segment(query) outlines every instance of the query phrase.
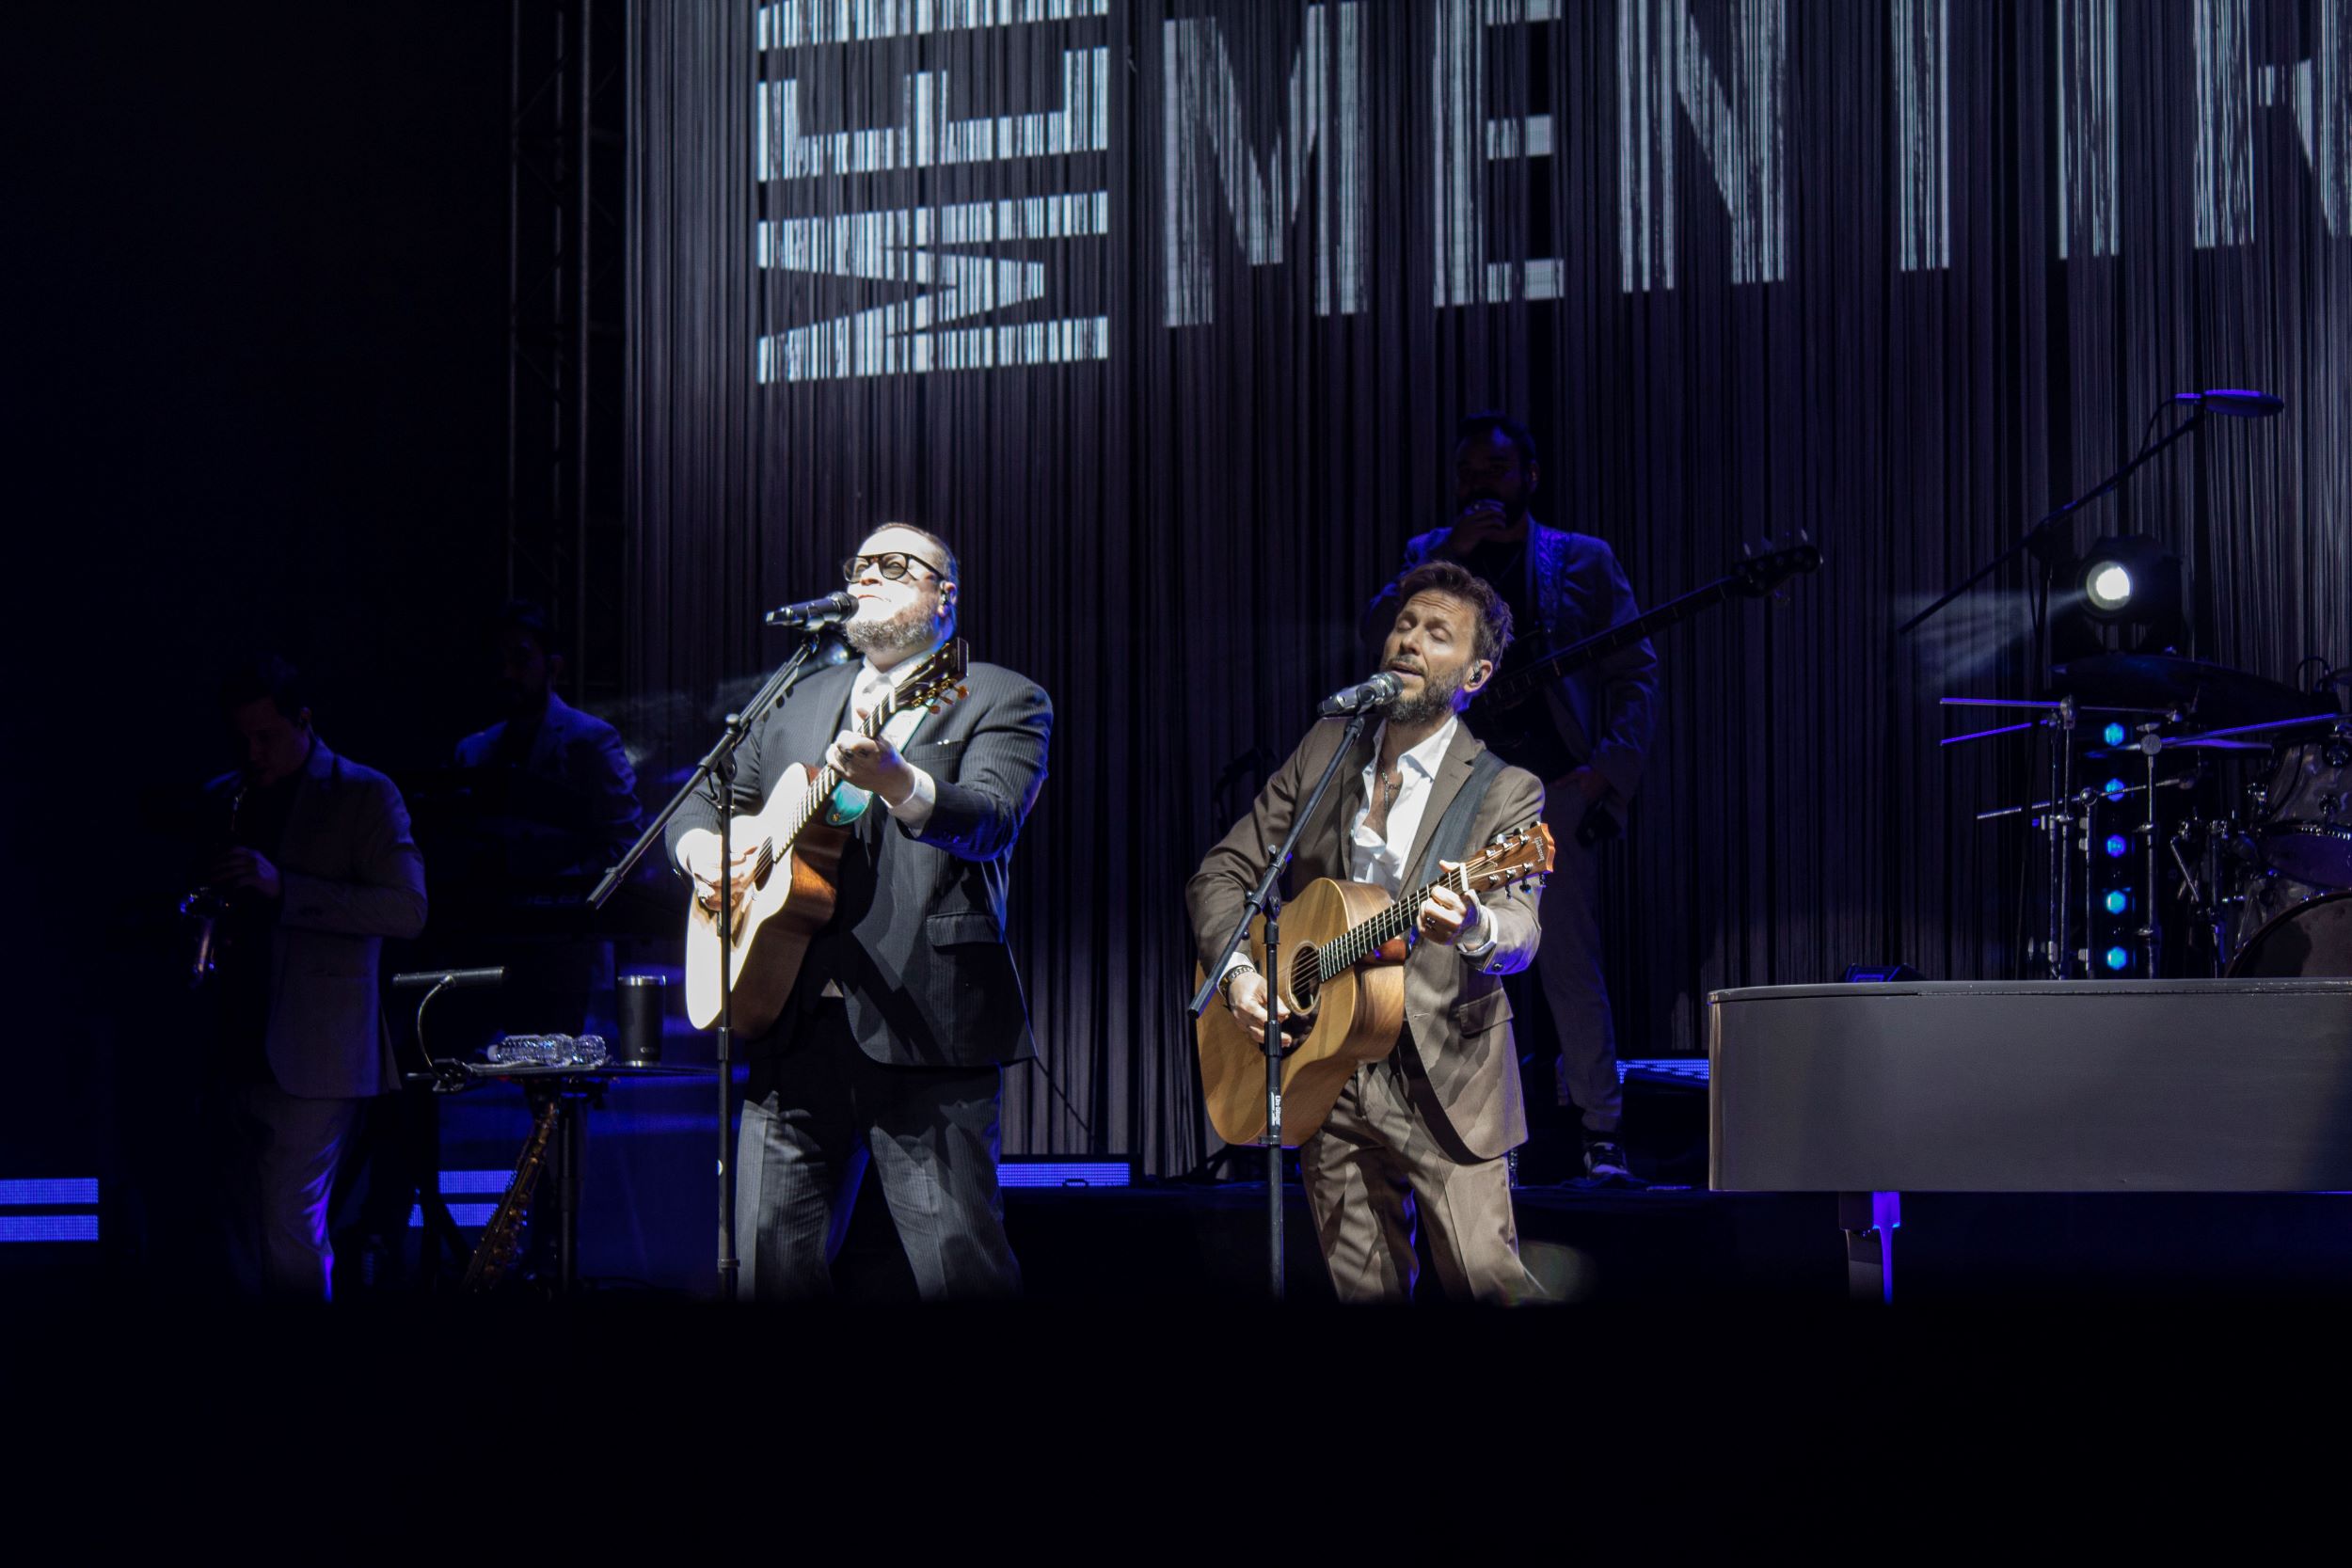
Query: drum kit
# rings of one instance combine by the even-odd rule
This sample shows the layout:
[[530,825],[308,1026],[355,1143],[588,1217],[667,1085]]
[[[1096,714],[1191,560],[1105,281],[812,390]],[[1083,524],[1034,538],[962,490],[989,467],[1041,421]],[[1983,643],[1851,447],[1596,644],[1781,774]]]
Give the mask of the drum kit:
[[2105,654],[2055,667],[2050,700],[1945,697],[1945,706],[2031,711],[2034,718],[1946,738],[1946,747],[2007,736],[2044,737],[2049,783],[2042,800],[1979,814],[1979,821],[2028,816],[2042,837],[2046,925],[2036,944],[2034,970],[2048,979],[2352,974],[2352,717],[2343,706],[2352,670],[2330,671],[2308,692],[2250,673],[2168,654]]

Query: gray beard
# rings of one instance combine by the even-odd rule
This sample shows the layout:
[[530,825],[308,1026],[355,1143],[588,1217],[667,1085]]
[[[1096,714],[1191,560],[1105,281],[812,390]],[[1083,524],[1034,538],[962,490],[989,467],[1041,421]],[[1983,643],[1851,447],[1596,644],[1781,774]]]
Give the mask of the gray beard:
[[1443,686],[1432,676],[1424,674],[1422,687],[1417,696],[1401,695],[1383,706],[1383,718],[1392,723],[1406,726],[1416,725],[1439,719],[1454,712],[1462,686],[1458,679]]
[[850,622],[843,626],[842,637],[850,646],[865,656],[911,653],[929,646],[937,635],[937,623],[931,610],[914,602],[885,621],[868,623]]

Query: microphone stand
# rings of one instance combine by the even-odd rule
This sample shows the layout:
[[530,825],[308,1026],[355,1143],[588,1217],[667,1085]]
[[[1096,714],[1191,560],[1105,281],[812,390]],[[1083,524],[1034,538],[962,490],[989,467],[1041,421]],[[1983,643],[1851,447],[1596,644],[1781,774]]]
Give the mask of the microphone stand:
[[[2070,543],[2059,531],[2078,511],[2117,489],[2133,473],[2169,447],[2201,427],[2209,409],[2199,402],[2187,419],[2153,445],[2144,441],[2139,451],[2092,489],[2053,510],[2031,526],[2018,541],[1897,628],[1894,640],[1899,642],[1954,601],[2021,555],[2030,552],[2042,566],[2036,610],[2038,644],[2035,654],[2043,692],[2051,685],[2053,635],[2048,617],[2058,550]],[[2063,884],[2075,808],[2070,795],[2074,708],[2070,696],[2054,718],[2053,776],[2065,782],[2055,797],[2055,807],[2041,817],[2046,847],[2050,931],[2044,942],[2043,964],[2051,979],[2067,979],[2070,960],[2064,931],[2068,896]],[[1895,719],[1899,699],[1891,668],[1888,690],[1890,755],[1895,752]]]
[[787,697],[812,661],[827,664],[841,662],[840,644],[826,641],[822,628],[810,629],[789,659],[770,677],[745,709],[725,715],[721,735],[684,784],[587,897],[590,910],[600,910],[698,790],[711,790],[718,811],[721,846],[717,927],[720,1000],[715,1034],[715,1061],[718,1090],[718,1278],[721,1302],[735,1301],[739,1266],[734,1239],[732,1052],[732,958],[734,922],[731,831],[735,806],[733,784],[736,753],[759,719]]
[[1281,1062],[1297,1048],[1283,1040],[1284,1013],[1279,967],[1279,879],[1293,857],[1301,833],[1333,781],[1342,761],[1355,749],[1373,715],[1367,708],[1350,714],[1344,736],[1302,808],[1295,812],[1287,836],[1276,851],[1188,1009],[1188,1017],[1195,1022],[1217,995],[1224,969],[1248,938],[1254,916],[1263,912],[1268,1016],[1263,1049],[1266,1064],[1266,1161],[1268,1197],[1269,1289],[1271,1298],[1279,1303],[1285,1295],[1283,1158],[1281,1106]]
[[2043,563],[2042,608],[2045,617],[2051,578],[2054,574],[2058,526],[2078,511],[2117,489],[2123,481],[2167,448],[2200,427],[2208,413],[2204,404],[2195,404],[2188,419],[2153,445],[2144,445],[2139,452],[2089,492],[2067,502],[2042,517],[2013,545],[1899,626],[1897,638],[1906,636],[2018,556],[2029,551]]

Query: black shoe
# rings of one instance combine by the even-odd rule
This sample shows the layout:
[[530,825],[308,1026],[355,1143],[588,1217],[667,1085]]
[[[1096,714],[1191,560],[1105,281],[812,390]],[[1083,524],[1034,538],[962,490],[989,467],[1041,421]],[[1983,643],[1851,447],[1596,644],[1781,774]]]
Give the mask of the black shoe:
[[1632,1175],[1624,1148],[1614,1138],[1588,1135],[1584,1141],[1583,1161],[1587,1182],[1595,1185],[1635,1186],[1640,1184]]

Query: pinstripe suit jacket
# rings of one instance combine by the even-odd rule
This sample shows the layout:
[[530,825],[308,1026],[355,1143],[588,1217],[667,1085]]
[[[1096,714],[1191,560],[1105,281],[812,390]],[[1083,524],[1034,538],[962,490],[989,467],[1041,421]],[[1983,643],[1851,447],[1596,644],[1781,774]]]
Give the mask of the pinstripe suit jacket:
[[[793,997],[770,1041],[781,1047],[827,979],[839,982],[860,1050],[878,1062],[903,1066],[970,1067],[1025,1059],[1035,1054],[1019,978],[1005,941],[1009,863],[1018,834],[1044,779],[1052,714],[1050,700],[1037,685],[1003,667],[976,662],[968,668],[965,698],[924,719],[902,750],[907,760],[930,774],[936,784],[935,805],[919,837],[891,816],[879,801],[861,818],[841,856],[834,917],[811,945]],[[739,799],[764,800],[784,769],[795,761],[816,767],[839,731],[860,665],[850,663],[810,675],[755,728],[738,757]],[[716,805],[699,798],[672,820],[667,840],[674,867],[681,835],[696,827],[716,832]]]

